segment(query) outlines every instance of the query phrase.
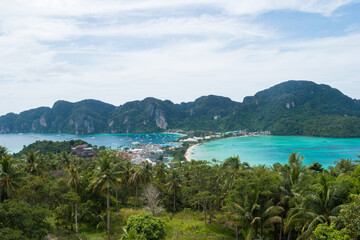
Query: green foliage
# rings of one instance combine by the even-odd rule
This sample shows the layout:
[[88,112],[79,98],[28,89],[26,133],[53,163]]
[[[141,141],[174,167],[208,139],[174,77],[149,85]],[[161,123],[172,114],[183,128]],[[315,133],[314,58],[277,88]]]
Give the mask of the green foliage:
[[8,240],[19,240],[42,239],[46,236],[50,229],[50,225],[46,222],[45,218],[49,216],[49,212],[44,208],[40,206],[36,205],[30,205],[21,201],[13,200],[7,200],[0,204],[0,227],[1,239]]
[[0,159],[0,201],[4,201],[6,199],[13,197],[14,192],[20,185],[23,179],[23,177],[22,173],[12,157],[6,153],[3,153]]
[[360,237],[360,195],[356,195],[354,201],[344,206],[340,213],[338,218],[339,220],[338,226],[339,225],[346,228],[347,232],[352,238],[353,239],[359,239]]
[[310,164],[308,168],[311,170],[318,172],[323,172],[324,169],[323,169],[321,164],[317,162]]
[[[128,219],[126,228],[125,228],[128,233],[137,234],[141,236],[143,235],[145,239],[149,240],[153,240],[164,239],[166,235],[166,233],[164,227],[164,222],[161,220],[152,216],[151,214],[141,214],[133,216],[132,216]],[[124,235],[121,239],[131,239]]]
[[349,240],[353,239],[348,235],[346,234],[346,230],[344,229],[340,230],[340,231],[335,228],[333,224],[330,225],[330,226],[326,224],[319,224],[315,230],[314,230],[312,239],[315,240]]
[[69,153],[71,152],[71,148],[72,148],[78,145],[87,144],[90,146],[92,145],[85,142],[86,141],[78,140],[74,140],[59,142],[45,140],[41,141],[37,141],[33,143],[23,147],[23,148],[19,153],[15,154],[16,157],[20,157],[27,154],[32,150],[36,149],[37,153],[45,155],[50,153],[55,154],[64,152]]
[[[13,210],[1,211],[0,220],[9,225],[0,225],[1,236],[6,239],[27,239],[22,228],[15,228],[13,224],[8,224],[8,219],[14,219],[18,222],[32,218],[41,219],[32,214],[26,215],[29,211],[36,210],[41,203],[48,211],[46,216],[42,216],[41,221],[51,223],[56,229],[51,233],[60,239],[101,239],[105,237],[105,229],[110,239],[119,239],[121,234],[123,239],[153,239],[164,238],[166,231],[168,239],[234,239],[236,232],[245,238],[280,239],[309,239],[314,236],[313,232],[320,232],[318,236],[328,238],[337,236],[339,231],[355,239],[359,238],[360,206],[357,196],[360,192],[360,169],[358,162],[340,158],[336,165],[328,170],[322,169],[317,163],[310,166],[303,166],[303,157],[298,153],[291,153],[286,164],[275,164],[271,167],[263,165],[251,166],[236,156],[231,157],[222,163],[201,161],[182,162],[170,167],[163,163],[157,163],[154,167],[147,163],[136,165],[129,160],[122,158],[123,154],[112,150],[105,151],[93,158],[87,159],[73,157],[66,153],[42,155],[34,149],[21,159],[17,159],[6,153],[6,149],[0,147],[0,186],[2,201],[9,199],[20,199],[24,202],[16,202],[12,208],[19,206],[24,217],[17,219],[16,215],[8,216]],[[144,215],[144,206],[151,204],[141,197],[150,184],[159,190],[153,196],[154,206],[158,204],[164,207],[167,211],[160,213],[158,219]],[[323,223],[330,225],[331,229],[324,227],[316,228]],[[78,221],[75,225],[75,215]],[[126,234],[122,230],[125,226]],[[136,205],[137,209],[132,209]]]

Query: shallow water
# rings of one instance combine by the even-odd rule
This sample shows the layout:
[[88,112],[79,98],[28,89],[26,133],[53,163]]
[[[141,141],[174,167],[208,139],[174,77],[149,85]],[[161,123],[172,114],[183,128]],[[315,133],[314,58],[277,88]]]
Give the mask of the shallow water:
[[46,140],[59,141],[66,141],[80,139],[85,141],[93,145],[104,146],[109,148],[116,149],[120,147],[124,147],[131,146],[132,142],[138,142],[142,144],[146,144],[150,143],[157,144],[167,144],[171,141],[177,140],[181,135],[173,134],[160,133],[144,134],[105,134],[85,135],[55,134],[37,134],[27,133],[25,134],[0,134],[0,145],[7,147],[7,148],[10,153],[14,153],[18,152],[22,149],[24,145],[28,145],[36,141]]
[[289,136],[255,136],[253,137],[244,137],[225,139],[208,142],[202,145],[195,147],[190,153],[190,158],[196,160],[207,160],[216,159],[222,161],[229,157],[239,155],[241,161],[245,161],[252,165],[262,164],[271,165],[277,162],[284,163],[288,162],[288,156],[293,152],[300,152],[305,157],[304,164],[308,165],[314,162],[318,162],[325,167],[333,165],[335,161],[339,161],[341,157],[346,158],[358,159],[357,155],[360,154],[360,138],[327,138],[311,137]]

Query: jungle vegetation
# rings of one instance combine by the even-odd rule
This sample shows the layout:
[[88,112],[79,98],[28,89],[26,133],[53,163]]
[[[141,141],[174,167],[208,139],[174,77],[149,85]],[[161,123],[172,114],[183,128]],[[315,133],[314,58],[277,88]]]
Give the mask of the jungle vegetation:
[[5,147],[0,147],[0,231],[2,239],[42,239],[49,234],[61,239],[240,239],[360,239],[360,164],[350,159],[341,159],[333,166],[327,169],[316,163],[309,166],[302,165],[303,157],[300,153],[291,153],[286,164],[277,163],[272,166],[251,166],[236,156],[231,157],[222,163],[215,160],[211,162],[202,161],[180,162],[170,168],[164,163],[158,163],[154,166],[146,162],[135,166],[129,159],[123,158],[121,153],[113,150],[101,151],[93,158],[80,158],[64,153],[43,155],[35,149],[22,156],[14,156],[7,153]]

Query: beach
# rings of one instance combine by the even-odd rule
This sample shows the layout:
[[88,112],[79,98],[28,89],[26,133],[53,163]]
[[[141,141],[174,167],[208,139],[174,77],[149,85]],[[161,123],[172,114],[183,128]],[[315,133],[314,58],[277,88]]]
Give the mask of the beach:
[[[222,139],[218,139],[216,140],[212,140],[196,144],[189,147],[186,152],[184,156],[186,159],[186,160],[190,162],[191,160],[191,159],[190,155],[192,150],[196,147],[208,142],[220,140]],[[224,139],[238,138],[241,137],[249,137],[249,135],[244,135],[242,136],[236,136],[225,138],[221,138]]]
[[190,154],[193,149],[194,148],[198,146],[203,144],[204,143],[200,143],[193,145],[188,148],[184,156],[185,156],[186,160],[190,162],[191,161]]

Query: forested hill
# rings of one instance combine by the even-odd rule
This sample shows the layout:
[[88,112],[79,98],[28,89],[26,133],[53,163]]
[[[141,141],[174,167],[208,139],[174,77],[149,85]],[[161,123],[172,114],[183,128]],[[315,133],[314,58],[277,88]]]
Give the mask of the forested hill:
[[42,107],[17,114],[10,113],[0,117],[0,133],[23,133],[27,132],[42,133],[64,133],[83,134],[106,133],[132,133],[161,132],[170,129],[223,131],[245,129],[250,131],[269,130],[276,135],[299,135],[341,137],[360,137],[360,102],[350,98],[339,91],[327,85],[321,85],[308,81],[287,81],[257,93],[250,97],[245,97],[242,103],[233,101],[229,98],[211,95],[201,97],[192,102],[176,104],[168,100],[163,101],[155,98],[147,98],[141,101],[132,101],[118,107],[95,100],[85,100],[74,103],[63,101],[57,101],[52,108]]

